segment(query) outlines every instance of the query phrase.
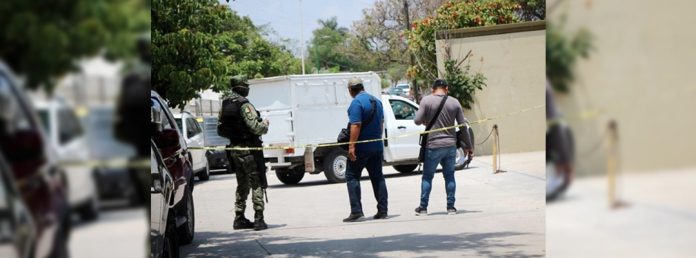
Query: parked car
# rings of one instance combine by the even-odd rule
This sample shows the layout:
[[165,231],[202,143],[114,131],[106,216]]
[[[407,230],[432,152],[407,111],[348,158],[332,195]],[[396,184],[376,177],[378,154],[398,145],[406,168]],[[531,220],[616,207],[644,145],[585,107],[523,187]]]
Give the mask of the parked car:
[[15,184],[9,164],[0,150],[0,257],[15,258],[26,258],[33,257],[32,253],[32,249],[36,242],[36,229],[28,209],[25,204]]
[[[218,135],[217,132],[217,128],[218,118],[213,116],[209,117],[204,117],[204,122],[205,146],[208,147],[217,147],[226,146],[229,144],[229,140]],[[208,161],[209,167],[211,172],[218,172],[223,171],[229,173],[234,172],[227,158],[225,150],[206,150],[206,157]]]
[[[194,116],[187,112],[176,114],[173,115],[183,137],[186,141],[187,147],[205,147],[205,135],[201,127]],[[189,160],[191,161],[195,175],[201,180],[205,181],[209,180],[210,174],[210,170],[208,161],[206,157],[206,151],[202,149],[189,150]]]
[[174,182],[155,143],[151,141],[151,170],[150,213],[150,222],[151,258],[179,258],[179,246],[177,242],[177,235],[175,231],[176,223],[172,209],[174,208],[173,198],[174,190]]
[[153,132],[153,139],[166,163],[167,170],[169,171],[174,181],[174,209],[178,242],[181,244],[188,244],[192,242],[195,230],[194,203],[192,194],[194,187],[193,181],[194,175],[187,148],[186,142],[180,133],[181,131],[178,127],[166,101],[160,97],[158,93],[151,91],[151,117],[157,116],[161,121],[161,128]]
[[[86,134],[80,121],[76,115],[73,109],[60,99],[55,98],[45,101],[34,101],[34,103],[43,126],[49,136],[50,141],[56,150],[59,163],[63,163],[67,162],[82,163],[86,163],[90,160]],[[70,184],[69,199],[72,210],[79,215],[81,219],[88,221],[97,219],[99,212],[99,198],[97,192],[93,167],[84,165],[73,165],[65,167],[69,186]]]
[[102,164],[123,164],[127,163],[128,159],[135,155],[134,147],[119,141],[115,138],[114,129],[115,109],[111,106],[99,106],[97,107],[91,107],[87,115],[82,121],[87,129],[86,134],[90,158],[99,162],[100,164],[94,168],[94,173],[100,201],[127,200],[129,205],[138,205],[140,201],[137,190],[131,178],[127,168],[116,166],[107,166]]
[[36,243],[33,248],[32,253],[34,257],[68,257],[68,240],[71,227],[70,220],[70,208],[68,200],[68,186],[65,173],[58,165],[56,153],[40,123],[33,106],[24,93],[11,71],[0,61],[0,148],[10,166],[15,182],[24,202],[27,206],[35,224]]
[[402,96],[404,93],[403,89],[398,88],[394,87],[393,87],[388,90],[387,95],[400,96]]
[[[403,135],[408,136],[384,141],[384,165],[392,165],[400,173],[412,173],[417,166],[419,150],[419,132],[424,131],[425,126],[415,125],[413,120],[419,105],[403,97],[392,95],[380,95],[380,78],[375,72],[308,75],[294,75],[251,80],[251,90],[248,98],[271,124],[268,133],[262,136],[265,145],[276,146],[297,146],[335,143],[339,131],[346,126],[348,120],[346,111],[352,99],[347,90],[347,82],[353,76],[361,78],[367,92],[382,100],[384,111],[384,137]],[[296,184],[304,177],[306,169],[303,149],[265,150],[264,155],[281,182],[288,184]],[[344,182],[347,163],[347,153],[341,146],[313,148],[314,168],[309,174],[323,173],[330,182]],[[467,157],[463,149],[459,149],[457,153],[456,168],[463,169]]]

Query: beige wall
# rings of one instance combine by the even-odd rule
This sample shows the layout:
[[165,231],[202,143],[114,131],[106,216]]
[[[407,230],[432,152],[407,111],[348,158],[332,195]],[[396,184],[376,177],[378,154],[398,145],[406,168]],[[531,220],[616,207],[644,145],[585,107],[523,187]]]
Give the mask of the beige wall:
[[[577,66],[577,78],[569,94],[556,94],[559,106],[568,117],[575,117],[585,110],[600,110],[599,115],[586,119],[572,119],[569,123],[576,133],[577,153],[589,153],[580,157],[577,168],[580,174],[605,173],[606,158],[603,150],[591,151],[605,130],[607,121],[614,118],[618,123],[620,142],[620,162],[625,171],[652,171],[662,169],[673,169],[696,166],[696,113],[696,34],[693,26],[696,22],[693,11],[696,7],[696,1],[680,0],[666,3],[659,1],[632,1],[628,4],[623,1],[561,1],[549,16],[550,23],[559,23],[562,13],[567,15],[566,31],[573,32],[582,27],[589,29],[594,36],[595,49],[589,59],[580,61]],[[549,1],[549,6],[557,5],[556,1]]]
[[[498,124],[500,135],[500,146],[503,153],[538,151],[545,149],[545,90],[545,30],[535,30],[536,31],[517,32],[494,35],[467,37],[436,41],[438,67],[440,71],[444,70],[444,50],[447,43],[450,48],[452,57],[458,59],[463,58],[469,50],[473,51],[474,56],[471,62],[472,70],[480,70],[487,78],[487,86],[475,95],[475,104],[472,110],[465,111],[465,116],[471,121],[487,118],[500,116],[524,109],[534,107],[538,108],[529,111],[473,125],[477,143],[483,140],[489,133],[494,124]],[[481,155],[486,155],[492,152],[490,139],[488,143],[477,147],[476,154]]]

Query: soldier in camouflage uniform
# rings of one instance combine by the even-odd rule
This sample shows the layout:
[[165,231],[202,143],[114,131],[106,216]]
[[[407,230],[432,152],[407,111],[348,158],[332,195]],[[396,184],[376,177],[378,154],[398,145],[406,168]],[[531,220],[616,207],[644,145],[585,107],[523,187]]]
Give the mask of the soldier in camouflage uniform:
[[[248,229],[263,230],[267,228],[263,215],[264,207],[263,198],[267,184],[265,176],[266,171],[262,151],[234,150],[227,150],[227,156],[230,163],[234,165],[238,184],[236,193],[234,229]],[[229,147],[262,147],[260,136],[267,133],[269,122],[260,118],[259,114],[251,103],[246,99],[249,89],[245,76],[235,76],[231,80],[232,93],[224,98],[219,115],[218,135],[231,139]],[[246,204],[246,200],[251,189],[252,195],[252,200],[255,213],[255,221],[253,225],[244,215]]]

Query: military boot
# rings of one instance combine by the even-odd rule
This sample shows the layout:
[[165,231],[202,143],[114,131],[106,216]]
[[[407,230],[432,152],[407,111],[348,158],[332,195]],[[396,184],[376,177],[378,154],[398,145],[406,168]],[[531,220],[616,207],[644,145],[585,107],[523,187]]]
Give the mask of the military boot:
[[254,223],[254,230],[257,231],[264,230],[268,228],[268,227],[264,220],[262,219],[256,219]]
[[235,230],[242,229],[250,229],[254,228],[254,223],[253,223],[247,219],[242,215],[243,216],[237,216],[234,221],[233,227]]

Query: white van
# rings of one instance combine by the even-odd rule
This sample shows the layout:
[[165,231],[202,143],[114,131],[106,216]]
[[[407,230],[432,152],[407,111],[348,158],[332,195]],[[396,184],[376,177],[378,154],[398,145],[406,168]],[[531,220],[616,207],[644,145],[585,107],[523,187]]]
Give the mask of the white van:
[[[59,162],[83,162],[87,163],[90,159],[90,155],[85,132],[83,127],[73,108],[68,105],[62,99],[56,98],[45,100],[36,100],[34,103],[40,119],[49,136],[51,143],[55,147]],[[98,217],[99,207],[99,197],[97,191],[93,167],[89,166],[66,166],[66,172],[69,188],[69,201],[72,208],[83,220],[93,220]]]
[[[375,72],[350,73],[295,75],[266,78],[248,81],[251,88],[248,98],[265,119],[270,121],[269,132],[262,137],[265,146],[299,146],[335,143],[340,130],[346,127],[348,120],[347,109],[352,100],[347,89],[348,80],[353,77],[362,78],[366,92],[381,99],[384,110],[385,130],[382,137],[391,137],[401,135],[407,136],[384,141],[384,165],[393,165],[396,170],[402,173],[411,173],[417,166],[417,160],[420,148],[418,132],[424,131],[425,126],[418,126],[413,122],[418,106],[415,102],[399,96],[381,95],[381,79]],[[329,147],[313,148],[314,170],[305,167],[305,149],[265,150],[264,155],[271,168],[284,184],[297,184],[304,176],[305,172],[315,174],[323,172],[330,182],[344,182],[347,162],[347,153],[342,147]],[[458,150],[457,167],[461,169],[466,159],[463,150]]]
[[[205,147],[205,138],[206,136],[203,129],[197,119],[197,118],[188,112],[185,112],[177,114],[173,114],[175,120],[179,127],[188,147]],[[210,170],[205,150],[201,149],[194,149],[189,151],[190,155],[189,159],[191,160],[193,169],[196,176],[201,180],[205,181],[209,180],[210,174]]]

